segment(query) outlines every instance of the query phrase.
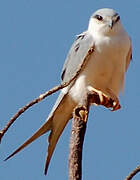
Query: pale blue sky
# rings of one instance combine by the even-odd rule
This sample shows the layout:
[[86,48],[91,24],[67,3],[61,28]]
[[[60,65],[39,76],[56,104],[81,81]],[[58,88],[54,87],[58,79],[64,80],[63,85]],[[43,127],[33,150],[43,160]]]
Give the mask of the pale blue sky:
[[[140,30],[140,0],[129,1],[115,0],[100,0],[96,1],[90,0],[73,0],[69,1],[63,0],[0,0],[0,81],[1,85],[0,102],[1,117],[0,118],[0,129],[4,126],[13,114],[22,106],[39,95],[39,94],[60,83],[60,73],[67,53],[76,35],[87,29],[88,21],[91,14],[97,9],[105,7],[114,8],[120,15],[125,28],[131,37],[133,45],[133,60],[128,71],[126,81],[124,95],[120,97],[122,109],[116,112],[111,112],[103,107],[96,107],[91,108],[85,140],[83,154],[83,180],[123,180],[128,173],[140,163],[140,120],[139,116],[140,108],[140,85],[139,81],[140,77],[140,38],[139,34]],[[54,180],[59,179],[64,180],[68,179],[68,163],[69,141],[71,126],[71,121],[67,126],[58,144],[50,165],[47,176],[43,175],[47,146],[47,135],[45,135],[18,154],[7,162],[3,162],[3,159],[20,145],[42,125],[50,111],[57,97],[57,93],[35,106],[22,115],[10,129],[4,137],[0,146],[0,179],[9,180],[7,179],[22,180]],[[138,175],[133,180],[140,180],[140,175]]]

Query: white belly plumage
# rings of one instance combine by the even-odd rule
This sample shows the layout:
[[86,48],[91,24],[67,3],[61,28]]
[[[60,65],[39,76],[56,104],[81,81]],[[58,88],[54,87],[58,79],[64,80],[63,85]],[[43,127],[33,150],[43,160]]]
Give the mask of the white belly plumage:
[[[87,91],[88,88],[93,87],[96,89],[100,90],[104,93],[108,95],[107,89],[111,89],[116,96],[118,96],[120,92],[123,88],[125,71],[126,61],[126,55],[128,50],[127,46],[125,49],[127,50],[122,49],[122,47],[116,47],[118,48],[113,47],[101,49],[103,47],[98,47],[100,48],[95,48],[95,52],[92,54],[85,67],[78,77],[74,84],[71,88],[69,92],[69,93],[73,100],[77,103],[79,103],[84,95]],[[114,50],[111,52],[112,48]]]

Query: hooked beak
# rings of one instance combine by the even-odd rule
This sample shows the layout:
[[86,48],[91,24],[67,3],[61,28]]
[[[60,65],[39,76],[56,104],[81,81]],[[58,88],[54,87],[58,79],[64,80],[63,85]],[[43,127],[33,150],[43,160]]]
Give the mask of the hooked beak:
[[110,20],[108,23],[109,28],[111,28],[112,29],[115,23],[114,20]]

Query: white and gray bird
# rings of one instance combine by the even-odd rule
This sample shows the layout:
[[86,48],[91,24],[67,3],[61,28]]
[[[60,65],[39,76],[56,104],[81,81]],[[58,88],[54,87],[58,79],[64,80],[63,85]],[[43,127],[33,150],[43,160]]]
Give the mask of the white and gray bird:
[[88,30],[78,35],[71,48],[69,52],[63,67],[62,74],[62,82],[66,82],[70,80],[73,76],[77,70],[79,64],[83,63],[85,57],[88,51],[92,47],[94,47],[94,51],[90,56],[87,63],[81,71],[76,79],[67,87],[62,90],[50,114],[45,123],[41,126],[39,130],[14,152],[6,158],[6,160],[10,158],[42,135],[49,131],[50,131],[49,140],[48,152],[46,160],[45,169],[45,175],[47,172],[48,166],[57,143],[60,136],[69,120],[72,118],[73,109],[78,105],[82,105],[82,101],[88,91],[94,92],[98,93],[101,103],[103,100],[103,96],[113,100],[113,110],[116,110],[120,108],[119,99],[118,100],[119,93],[123,90],[125,77],[125,72],[127,71],[132,55],[131,41],[127,33],[124,29],[121,23],[119,14],[113,9],[104,8],[96,11],[91,17],[89,23]]

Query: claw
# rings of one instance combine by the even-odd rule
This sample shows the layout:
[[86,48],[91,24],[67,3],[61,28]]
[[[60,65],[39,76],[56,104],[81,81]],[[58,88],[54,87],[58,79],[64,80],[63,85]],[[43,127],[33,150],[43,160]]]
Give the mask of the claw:
[[88,89],[90,92],[94,92],[94,93],[98,94],[100,102],[99,100],[99,104],[96,105],[102,105],[106,107],[107,108],[112,108],[111,112],[112,111],[115,111],[121,108],[121,105],[120,105],[118,97],[111,91],[113,90],[108,89],[106,90],[106,94],[104,93],[100,90],[94,88],[90,86],[89,85]]
[[[101,105],[107,104],[107,103],[109,100],[108,96],[105,94],[100,90],[94,88],[90,86],[88,88],[89,92],[91,92],[95,93],[99,96],[100,104]],[[98,105],[99,105],[99,104],[98,103]]]
[[121,104],[120,106],[119,101],[118,103],[114,101],[113,104],[113,109],[110,111],[115,111],[120,109],[121,108]]

